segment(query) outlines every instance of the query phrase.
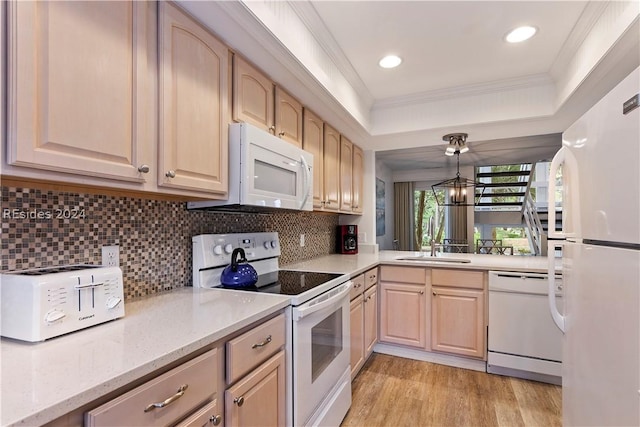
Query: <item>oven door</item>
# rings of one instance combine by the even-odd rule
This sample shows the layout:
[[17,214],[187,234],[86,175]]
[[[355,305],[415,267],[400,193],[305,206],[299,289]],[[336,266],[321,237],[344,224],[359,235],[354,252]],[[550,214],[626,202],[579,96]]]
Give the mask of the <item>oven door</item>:
[[294,426],[306,425],[306,423],[330,392],[334,388],[349,365],[350,361],[349,335],[350,331],[349,293],[352,283],[349,281],[299,306],[292,309],[293,325],[293,388]]
[[281,144],[276,151],[273,147],[261,144],[256,140],[249,140],[246,153],[245,172],[242,193],[245,199],[240,202],[243,204],[300,210],[313,210],[313,201],[311,195],[313,180],[311,169],[313,162],[312,155],[284,141],[279,140],[273,141]]

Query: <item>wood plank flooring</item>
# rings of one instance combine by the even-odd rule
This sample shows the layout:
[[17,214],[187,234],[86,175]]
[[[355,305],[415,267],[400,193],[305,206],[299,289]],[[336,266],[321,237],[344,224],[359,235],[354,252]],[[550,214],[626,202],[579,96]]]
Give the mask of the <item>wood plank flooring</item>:
[[352,384],[352,403],[351,408],[341,426],[345,427],[408,426],[510,426],[561,426],[561,387],[547,384],[479,372],[374,353]]

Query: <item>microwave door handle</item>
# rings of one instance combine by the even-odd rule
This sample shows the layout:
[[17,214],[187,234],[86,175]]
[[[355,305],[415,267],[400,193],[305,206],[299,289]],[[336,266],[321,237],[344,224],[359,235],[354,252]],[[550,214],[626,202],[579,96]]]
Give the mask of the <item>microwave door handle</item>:
[[303,155],[301,155],[301,163],[304,175],[304,190],[305,192],[300,206],[301,210],[305,205],[307,201],[311,191],[310,180],[310,176],[311,172],[308,170],[310,169],[307,162]]

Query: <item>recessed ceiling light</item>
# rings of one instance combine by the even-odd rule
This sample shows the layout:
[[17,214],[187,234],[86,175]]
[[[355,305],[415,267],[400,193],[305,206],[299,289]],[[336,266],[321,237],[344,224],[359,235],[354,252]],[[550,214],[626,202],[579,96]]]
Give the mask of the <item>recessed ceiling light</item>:
[[516,43],[524,41],[532,37],[536,34],[538,28],[531,26],[523,26],[516,28],[511,31],[505,36],[505,40],[510,43]]
[[401,64],[402,60],[401,58],[395,55],[388,55],[384,57],[379,61],[379,65],[383,68],[394,68]]

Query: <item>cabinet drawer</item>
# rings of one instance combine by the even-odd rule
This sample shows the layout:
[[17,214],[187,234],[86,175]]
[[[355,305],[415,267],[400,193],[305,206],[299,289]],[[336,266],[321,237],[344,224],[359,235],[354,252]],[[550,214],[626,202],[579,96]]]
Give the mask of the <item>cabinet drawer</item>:
[[367,289],[376,284],[377,284],[378,276],[378,270],[379,269],[375,268],[364,273],[365,279],[365,289]]
[[426,284],[426,272],[424,268],[393,266],[382,266],[380,269],[380,276],[382,281],[388,281],[405,283]]
[[275,318],[257,327],[226,343],[227,361],[227,384],[230,384],[240,378],[279,350],[285,343],[285,326],[284,313]]
[[431,281],[433,286],[443,286],[458,287],[480,289],[484,289],[484,272],[480,271],[444,269],[432,269],[432,279]]
[[[94,427],[103,426],[162,426],[171,424],[215,396],[217,384],[218,350],[214,349],[162,375],[85,414],[85,425]],[[171,398],[175,399],[161,408],[149,406],[154,403],[168,402]],[[183,395],[178,391],[184,389]]]
[[190,416],[175,426],[176,427],[208,427],[222,425],[222,416],[217,398],[214,401],[210,402]]
[[365,276],[364,275],[360,275],[350,280],[353,282],[350,292],[350,300],[354,299],[355,298],[359,295],[363,293],[364,289],[365,280]]

